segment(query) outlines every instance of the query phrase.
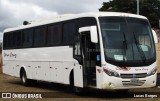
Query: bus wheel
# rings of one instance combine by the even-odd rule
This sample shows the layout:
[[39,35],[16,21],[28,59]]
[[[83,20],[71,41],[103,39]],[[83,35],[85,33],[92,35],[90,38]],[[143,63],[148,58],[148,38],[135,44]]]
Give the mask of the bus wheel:
[[21,83],[25,86],[27,86],[29,83],[29,79],[27,79],[27,76],[25,71],[23,70],[21,73],[20,77],[21,79]]
[[78,95],[82,95],[83,89],[84,88],[76,87],[74,84],[74,79],[73,72],[72,70],[70,77],[70,85],[69,90],[77,94]]

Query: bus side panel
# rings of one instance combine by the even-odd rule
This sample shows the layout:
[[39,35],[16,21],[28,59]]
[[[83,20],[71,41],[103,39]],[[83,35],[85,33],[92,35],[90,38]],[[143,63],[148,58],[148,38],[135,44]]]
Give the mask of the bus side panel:
[[36,80],[38,80],[37,77],[37,66],[36,62],[32,62],[31,69],[32,67],[32,78]]
[[33,63],[29,61],[25,61],[25,63],[24,61],[21,67],[24,67],[26,69],[27,77],[27,78],[32,79],[33,79],[33,75],[32,74],[34,70],[34,69],[31,64]]
[[20,69],[22,62],[19,62],[16,61],[12,62],[12,67],[11,65],[12,69],[12,76],[20,77]]
[[50,63],[50,67],[51,67],[48,74],[50,75],[50,81],[52,82],[56,82],[65,84],[69,84],[70,82],[69,78],[70,76],[71,71],[73,68],[73,62],[69,61],[63,61],[59,62],[61,61],[57,62],[55,61]]
[[[43,62],[39,63],[41,64],[41,69],[42,67],[41,71],[43,71],[42,74],[43,78],[42,76],[42,79],[45,81],[50,81],[51,76],[50,75],[50,71],[49,62]],[[39,75],[40,77],[41,75],[41,74]]]
[[37,67],[37,79],[45,81],[47,81],[48,78],[46,78],[46,71],[49,66],[49,63],[45,62],[38,62]]
[[[32,75],[33,79],[40,80],[44,80],[47,79],[43,76],[45,76],[45,68],[43,67],[41,62],[32,62],[33,71],[32,71]],[[29,70],[27,74],[28,75],[30,75],[31,72]],[[44,63],[44,62],[43,61],[43,63]]]
[[10,62],[8,61],[3,61],[3,65],[4,63],[3,68],[3,73],[10,75],[11,75],[12,70],[11,72]]
[[50,80],[51,82],[55,82],[56,80],[56,73],[55,66],[56,68],[55,62],[50,62],[50,68],[48,72],[48,73],[50,76]]
[[64,84],[70,84],[70,75],[74,65],[74,62],[67,62],[63,64],[64,70],[64,76],[63,74],[64,78]]
[[52,62],[52,66],[54,70],[52,75],[52,73],[51,72],[52,77],[54,80],[55,81],[59,83],[63,83],[63,81],[64,77],[63,79],[64,71],[63,62]]
[[102,83],[103,79],[103,76],[102,67],[96,66],[96,80],[97,88],[100,88],[98,89],[102,88],[102,87],[103,81]]
[[77,63],[75,63],[74,70],[74,86],[81,87],[83,87],[83,73],[82,66]]
[[69,68],[73,68],[71,66],[73,59],[73,48],[69,46],[63,46],[59,47],[54,47],[49,50],[51,50],[50,55],[50,67],[52,67],[51,71],[54,73],[51,73],[51,77],[53,81],[54,80],[56,82],[62,83],[69,84],[69,79],[70,71],[71,69]]
[[13,76],[19,77],[19,73],[17,75],[17,71],[18,73],[19,71],[19,67],[15,65],[18,64],[14,61],[15,59],[15,54],[13,54],[13,51],[7,50],[4,51],[4,49],[2,53],[3,59],[3,73]]

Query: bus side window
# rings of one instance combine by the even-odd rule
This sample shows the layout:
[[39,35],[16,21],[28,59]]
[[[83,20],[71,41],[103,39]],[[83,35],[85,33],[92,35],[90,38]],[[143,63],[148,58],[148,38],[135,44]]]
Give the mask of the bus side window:
[[16,31],[17,38],[18,39],[14,41],[16,41],[16,46],[17,48],[21,48],[22,44],[23,39],[22,41],[22,35],[21,31]]
[[13,33],[9,33],[8,36],[8,49],[12,49],[13,47]]
[[76,23],[73,21],[69,22],[64,23],[63,28],[63,44],[65,45],[69,45],[73,44],[73,37],[76,32]]
[[23,47],[27,48],[25,47],[31,47],[32,45],[33,33],[33,29],[29,28],[31,29],[24,30],[23,33]]
[[45,39],[46,35],[46,27],[44,26],[39,27],[35,28],[34,35],[34,41],[33,45],[36,47],[39,47],[44,46],[45,42],[46,37]]
[[13,32],[13,42],[12,40],[13,44],[13,47],[16,48],[17,44],[17,40],[18,40],[17,36],[17,32],[15,32],[17,31]]
[[47,40],[47,45],[51,46],[55,46],[60,44],[61,40],[60,38],[61,34],[60,30],[61,31],[60,29],[60,25],[56,24],[58,25],[54,25],[48,26]]
[[8,41],[9,43],[8,38],[8,33],[4,33],[4,37],[3,44],[3,49],[8,49]]

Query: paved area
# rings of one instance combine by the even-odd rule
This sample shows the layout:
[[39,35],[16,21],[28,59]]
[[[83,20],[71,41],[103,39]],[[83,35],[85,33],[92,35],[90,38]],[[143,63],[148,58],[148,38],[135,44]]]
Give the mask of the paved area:
[[[14,101],[16,100],[21,101],[25,100],[28,101],[36,101],[40,100],[46,101],[50,100],[59,101],[125,101],[123,100],[128,101],[160,101],[160,92],[160,88],[154,88],[140,89],[135,89],[129,90],[129,92],[128,93],[124,93],[112,91],[106,91],[90,89],[86,93],[82,95],[78,95],[72,92],[69,88],[68,86],[59,84],[42,82],[38,82],[37,84],[34,84],[31,86],[26,87],[21,85],[19,78],[17,78],[2,74],[0,74],[0,92],[3,93],[1,92],[22,93],[33,93],[42,94],[43,97],[47,97],[48,98],[38,99],[0,99],[0,101],[9,101],[7,100]],[[150,98],[151,96],[148,98],[134,98],[134,96],[139,95],[144,95],[146,94],[151,95],[155,95],[159,96],[159,98]],[[160,80],[158,80],[158,86],[160,87]],[[160,78],[160,75],[159,76]]]

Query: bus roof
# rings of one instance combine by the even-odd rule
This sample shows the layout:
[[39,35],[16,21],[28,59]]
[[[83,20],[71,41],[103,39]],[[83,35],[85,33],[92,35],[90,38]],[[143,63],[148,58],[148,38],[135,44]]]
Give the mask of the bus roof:
[[102,16],[117,16],[132,17],[144,19],[148,19],[146,17],[139,15],[127,13],[115,12],[90,12],[88,13],[72,14],[67,14],[61,15],[54,17],[48,18],[43,20],[31,21],[30,20],[30,24],[26,25],[18,25],[17,27],[5,29],[4,32],[8,32],[18,30],[29,28],[42,25],[53,23],[64,21],[78,18],[87,17],[94,17],[96,18]]

